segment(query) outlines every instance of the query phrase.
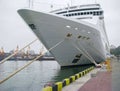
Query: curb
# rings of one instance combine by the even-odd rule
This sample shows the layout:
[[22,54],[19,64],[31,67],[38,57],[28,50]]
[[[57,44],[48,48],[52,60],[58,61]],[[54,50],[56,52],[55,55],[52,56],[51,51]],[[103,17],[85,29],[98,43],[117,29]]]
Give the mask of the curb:
[[67,78],[60,82],[56,82],[56,83],[50,86],[45,87],[41,90],[44,91],[62,91],[62,88],[69,85],[70,84],[76,80],[90,72],[90,71],[94,69],[94,66],[91,67],[86,69],[81,72],[78,73],[74,75],[69,77],[70,78]]

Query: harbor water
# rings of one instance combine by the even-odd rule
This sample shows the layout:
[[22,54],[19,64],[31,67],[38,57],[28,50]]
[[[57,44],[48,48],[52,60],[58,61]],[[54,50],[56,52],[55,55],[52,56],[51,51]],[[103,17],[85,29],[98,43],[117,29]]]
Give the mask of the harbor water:
[[[90,66],[81,66],[73,68],[61,69],[59,64],[55,61],[36,61],[29,66],[5,82],[1,84],[0,85],[0,91],[42,91],[42,87],[43,88],[45,84],[50,83],[59,82],[57,81],[62,81],[63,79],[75,74],[89,67]],[[6,77],[12,72],[14,71],[28,62],[29,61],[8,61],[4,63],[5,64],[0,65],[0,80],[1,80]]]

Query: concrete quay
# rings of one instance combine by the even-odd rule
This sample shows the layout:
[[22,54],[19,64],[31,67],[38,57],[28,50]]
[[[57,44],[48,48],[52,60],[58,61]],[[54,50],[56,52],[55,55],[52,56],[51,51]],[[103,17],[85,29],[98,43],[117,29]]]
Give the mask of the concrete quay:
[[[52,88],[55,88],[53,87],[48,87],[48,89],[44,88],[46,89],[43,89],[43,91],[120,91],[120,61],[119,61],[116,59],[111,59],[111,64],[110,68],[112,69],[108,69],[109,67],[103,64],[102,63],[102,67],[100,68],[94,68],[93,70],[89,71],[87,70],[77,74],[74,75],[76,76],[72,76],[72,80],[74,81],[70,82],[71,78],[70,78],[66,80],[66,84],[65,86],[63,81],[58,83],[56,87],[58,88],[56,90]],[[84,73],[84,72],[86,73],[82,76],[78,76],[82,73]],[[76,77],[77,77],[79,78],[75,80]]]
[[120,91],[120,60],[115,59],[111,59],[111,67],[112,67],[111,71],[109,71],[105,68],[107,67],[97,68],[96,68],[89,73],[75,81],[76,82],[71,83],[70,85],[63,88],[62,91]]
[[63,87],[62,91],[77,91],[82,87],[91,79],[91,74],[93,76],[92,79],[95,75],[96,77],[97,72],[101,69],[98,68],[96,68],[84,76],[80,78],[74,82],[67,86]]

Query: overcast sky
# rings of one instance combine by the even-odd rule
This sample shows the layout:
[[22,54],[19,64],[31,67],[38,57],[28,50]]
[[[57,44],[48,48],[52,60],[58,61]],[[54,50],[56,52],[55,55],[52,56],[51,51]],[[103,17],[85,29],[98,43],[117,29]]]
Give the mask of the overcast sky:
[[[0,0],[0,48],[3,47],[5,51],[9,51],[16,48],[16,47],[18,44],[20,48],[24,46],[28,43],[36,38],[36,37],[30,29],[28,28],[19,15],[18,16],[17,10],[21,8],[25,8],[29,6],[29,0]],[[108,37],[110,44],[112,44],[116,46],[119,46],[120,44],[120,0],[96,0],[97,3],[100,3],[104,11],[105,21],[106,29]],[[50,9],[51,11],[50,5],[53,5],[53,9],[57,8],[61,8],[62,7],[67,6],[68,3],[73,5],[86,4],[86,2],[89,3],[95,3],[95,0],[59,0],[34,0],[33,7],[33,8],[42,11],[46,11],[47,13]],[[39,49],[40,51],[41,45],[39,41],[38,41],[30,47],[33,49],[38,52]]]

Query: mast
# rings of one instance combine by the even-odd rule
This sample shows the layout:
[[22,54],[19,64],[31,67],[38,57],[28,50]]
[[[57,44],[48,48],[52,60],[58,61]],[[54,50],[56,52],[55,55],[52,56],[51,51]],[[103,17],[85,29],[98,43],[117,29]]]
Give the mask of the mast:
[[33,8],[33,5],[34,1],[32,0],[28,0],[28,6],[29,8]]
[[71,7],[72,5],[72,0],[71,1]]

